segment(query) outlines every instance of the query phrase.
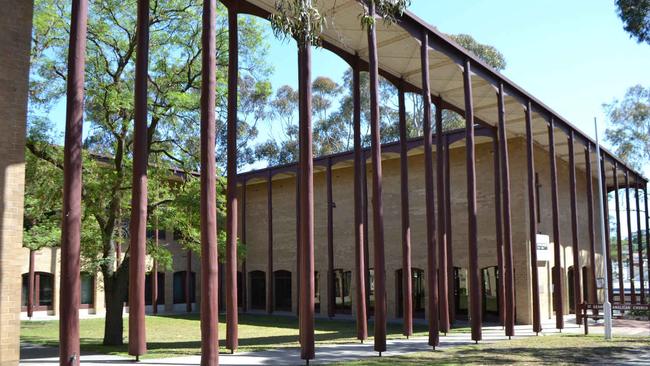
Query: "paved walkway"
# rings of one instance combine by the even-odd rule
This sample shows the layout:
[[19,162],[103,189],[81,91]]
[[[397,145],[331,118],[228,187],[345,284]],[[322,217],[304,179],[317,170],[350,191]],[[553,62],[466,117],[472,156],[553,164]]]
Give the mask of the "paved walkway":
[[[305,362],[300,359],[300,351],[296,348],[280,348],[282,349],[220,355],[220,365],[301,365]],[[351,344],[323,345],[316,345],[316,358],[311,364],[324,364],[373,357],[377,357],[377,352],[373,352],[372,341],[364,344],[357,343]],[[57,349],[23,344],[21,348],[21,360],[20,365],[29,366],[53,366],[58,365],[58,358]],[[426,338],[419,338],[388,340],[387,347],[388,351],[383,353],[384,356],[390,356],[430,350]],[[135,364],[133,358],[105,355],[84,355],[81,358],[83,365],[92,366],[104,366],[108,365],[123,366],[131,366]],[[200,364],[200,356],[187,356],[171,358],[142,360],[138,364],[149,366],[167,366],[172,365],[187,366]],[[473,344],[468,333],[441,336],[439,349],[463,345]],[[488,343],[508,340],[500,326],[483,327],[483,343]],[[615,328],[615,334],[640,335],[650,335],[650,325],[643,327],[628,327],[627,324],[621,323],[622,328]],[[582,328],[578,327],[573,316],[568,316],[565,320],[565,326],[564,333],[583,333]],[[516,338],[530,337],[535,335],[530,326],[516,326]],[[557,334],[558,330],[554,329],[554,320],[544,321],[543,327],[545,330],[539,336]],[[590,325],[590,332],[598,333],[603,331],[603,327],[598,325]],[[650,362],[650,354],[644,354],[642,362]]]

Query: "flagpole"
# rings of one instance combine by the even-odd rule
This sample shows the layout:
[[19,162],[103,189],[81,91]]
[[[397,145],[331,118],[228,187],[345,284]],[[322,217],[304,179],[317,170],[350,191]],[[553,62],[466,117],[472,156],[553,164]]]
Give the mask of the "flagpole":
[[[607,260],[605,240],[605,236],[606,234],[604,224],[604,220],[601,219],[599,224],[600,230],[600,237],[603,261],[604,285],[603,283],[604,291],[604,301],[603,305],[604,309],[605,340],[612,340],[612,314],[611,305],[608,293],[608,275],[605,261]],[[601,169],[596,169],[598,173],[598,196],[600,217],[603,218],[606,213],[604,212],[603,191]],[[594,118],[595,133],[596,141],[596,152],[598,165],[600,163],[601,155],[598,134],[598,126],[597,119]]]

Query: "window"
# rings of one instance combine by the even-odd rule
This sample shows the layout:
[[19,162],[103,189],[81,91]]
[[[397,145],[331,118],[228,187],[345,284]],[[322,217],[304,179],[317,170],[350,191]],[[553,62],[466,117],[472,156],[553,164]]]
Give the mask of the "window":
[[[417,268],[412,268],[411,285],[412,283],[412,304],[413,316],[416,318],[424,318],[425,311],[424,298],[425,300],[424,277],[424,271]],[[402,269],[398,269],[396,272],[396,295],[397,317],[403,317],[403,296]]]
[[320,280],[320,275],[318,271],[314,272],[314,295],[315,293],[314,302],[314,309],[315,313],[320,313],[320,288],[319,284]]
[[500,300],[498,296],[498,268],[495,266],[494,266],[481,269],[482,286],[483,300],[482,298],[483,308],[483,313],[486,314],[498,315],[499,311],[499,302]]
[[338,270],[334,270],[335,290],[335,312],[347,314],[351,312],[351,277],[352,279],[351,271],[345,271],[341,269],[336,269]]
[[250,305],[251,309],[260,310],[264,310],[266,307],[266,284],[265,273],[262,271],[252,271],[249,273],[250,283]]
[[279,270],[274,272],[274,301],[275,303],[274,310],[283,311],[291,311],[292,305],[291,277],[291,272],[283,270]]
[[[52,274],[44,272],[34,272],[34,292],[33,297],[34,310],[53,310],[54,282],[54,277]],[[22,297],[21,301],[25,311],[28,302],[29,280],[29,273],[22,274]]]
[[[157,304],[162,306],[165,302],[165,275],[161,272],[157,272]],[[152,273],[148,273],[145,278],[145,305],[152,305]],[[182,302],[184,302],[184,294]]]
[[466,268],[454,267],[454,296],[455,300],[456,314],[467,315],[468,305],[468,293],[467,272]]
[[80,294],[81,304],[80,302],[82,308],[94,308],[94,293],[95,283],[94,276],[88,273],[81,273],[80,281],[81,283],[81,289]]
[[[174,273],[173,278],[173,296],[174,304],[186,303],[186,271],[180,271]],[[191,303],[195,302],[195,273],[191,271],[190,276],[189,298]]]

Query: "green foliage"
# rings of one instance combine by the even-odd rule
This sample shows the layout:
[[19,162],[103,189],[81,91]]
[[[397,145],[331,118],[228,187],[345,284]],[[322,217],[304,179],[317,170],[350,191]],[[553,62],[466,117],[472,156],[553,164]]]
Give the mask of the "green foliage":
[[369,14],[369,5],[374,4],[376,14],[382,17],[383,21],[387,24],[392,24],[396,23],[398,18],[402,16],[404,12],[411,2],[410,0],[366,0],[364,9],[364,13],[360,14],[361,24],[363,28],[368,28],[375,25],[375,18]]
[[503,71],[506,67],[506,63],[505,58],[502,53],[497,50],[494,46],[479,43],[472,36],[465,34],[458,34],[456,35],[447,35],[453,40],[461,46],[472,53],[477,57],[498,71]]
[[276,14],[271,15],[270,19],[273,31],[276,37],[285,39],[291,37],[300,45],[307,45],[320,46],[320,34],[325,24],[325,19],[320,13],[316,5],[312,5],[312,0],[278,0],[275,5]]
[[641,43],[644,42],[650,44],[650,0],[616,0],[617,12],[624,24],[624,29],[629,33],[631,38],[636,38],[637,42]]
[[627,90],[623,100],[615,100],[608,104],[604,104],[603,107],[608,118],[608,127],[605,134],[606,140],[613,145],[618,156],[637,169],[642,167],[650,157],[650,88],[645,88],[640,85],[635,85]]

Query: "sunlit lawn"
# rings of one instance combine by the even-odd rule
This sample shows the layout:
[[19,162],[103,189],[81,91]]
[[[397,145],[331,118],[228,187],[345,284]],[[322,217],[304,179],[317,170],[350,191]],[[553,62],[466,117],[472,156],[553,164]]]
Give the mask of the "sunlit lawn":
[[[144,357],[153,358],[200,354],[200,331],[198,314],[186,315],[146,316],[148,354]],[[243,352],[282,347],[297,347],[298,325],[296,317],[241,314],[239,318],[239,349]],[[124,346],[102,346],[104,319],[95,318],[80,320],[81,351],[111,354],[127,355],[128,318],[124,319]],[[356,342],[355,322],[348,320],[338,320],[316,319],[316,343],[343,343]],[[58,345],[58,321],[23,321],[21,328],[21,341],[34,344],[54,346]],[[388,324],[388,338],[401,338],[402,324]],[[415,336],[426,336],[426,324],[414,324]],[[225,325],[223,317],[218,327],[221,340],[221,347],[224,347]],[[455,332],[467,331],[467,328],[458,328]],[[369,323],[369,334],[372,335],[372,323]]]
[[432,352],[422,352],[390,357],[375,357],[353,362],[346,362],[337,365],[368,366],[399,365],[454,365],[477,364],[485,365],[502,364],[542,364],[547,365],[570,364],[626,364],[647,362],[650,345],[650,337],[619,337],[610,342],[604,341],[602,335],[585,336],[581,335],[552,335],[548,336],[531,337],[493,343],[454,347]]

